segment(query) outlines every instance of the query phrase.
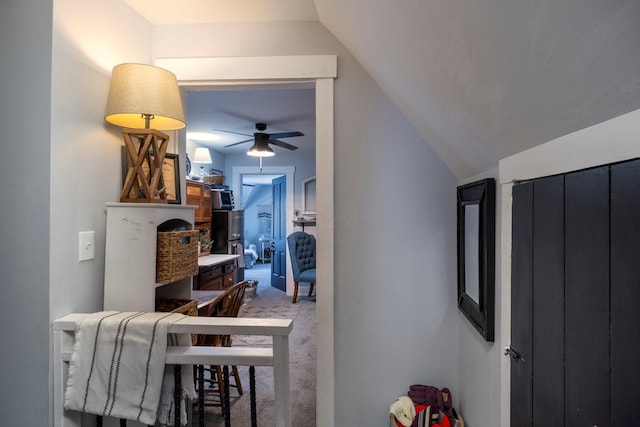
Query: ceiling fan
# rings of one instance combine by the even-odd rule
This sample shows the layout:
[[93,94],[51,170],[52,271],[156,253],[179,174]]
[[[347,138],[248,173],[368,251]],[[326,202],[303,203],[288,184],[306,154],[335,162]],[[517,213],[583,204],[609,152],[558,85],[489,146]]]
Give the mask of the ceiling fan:
[[[234,146],[245,143],[250,141],[254,141],[254,148],[257,148],[258,150],[265,149],[272,151],[267,145],[270,144],[291,150],[296,150],[298,147],[279,140],[279,138],[286,138],[300,136],[304,136],[303,132],[295,131],[291,132],[269,133],[264,132],[268,125],[264,123],[256,123],[255,126],[257,132],[254,133],[252,138],[233,143],[225,146],[225,148]],[[248,136],[252,136],[252,135],[236,132],[217,129],[213,130]]]

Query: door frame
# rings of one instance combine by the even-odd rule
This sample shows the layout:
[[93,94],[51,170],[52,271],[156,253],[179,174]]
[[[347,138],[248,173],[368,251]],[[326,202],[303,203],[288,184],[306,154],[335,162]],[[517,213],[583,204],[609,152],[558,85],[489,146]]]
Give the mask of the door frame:
[[323,201],[317,205],[317,235],[321,236],[317,244],[318,283],[322,283],[322,292],[318,294],[316,301],[317,333],[316,412],[316,425],[335,425],[334,309],[334,112],[334,80],[337,76],[337,55],[302,55],[296,56],[239,57],[159,58],[153,64],[173,72],[181,86],[207,86],[244,85],[292,82],[296,83],[309,82],[315,86],[316,125],[316,154],[317,200]]
[[[293,224],[294,214],[294,186],[295,166],[262,166],[263,174],[268,175],[277,175],[282,174],[286,176],[286,235],[291,234],[294,230]],[[234,198],[238,201],[238,208],[243,210],[242,201],[242,175],[256,175],[256,166],[232,166],[232,190],[237,196]],[[286,293],[289,297],[293,295],[293,285],[291,265],[289,259],[287,259],[286,266]]]
[[[526,151],[501,160],[499,166],[501,209],[500,298],[500,347],[504,348],[509,346],[511,333],[511,309],[512,187],[515,182],[559,174],[640,157],[640,146],[637,142],[637,136],[640,129],[640,109],[559,138]],[[502,356],[501,365],[501,421],[500,426],[510,426],[510,359]]]

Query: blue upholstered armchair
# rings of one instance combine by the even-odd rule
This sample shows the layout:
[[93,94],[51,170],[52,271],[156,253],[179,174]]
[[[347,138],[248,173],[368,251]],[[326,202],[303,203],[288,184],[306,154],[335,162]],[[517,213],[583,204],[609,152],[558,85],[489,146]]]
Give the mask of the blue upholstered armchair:
[[308,296],[312,295],[316,279],[316,241],[313,235],[303,232],[298,231],[293,233],[287,237],[295,287],[292,303],[296,303],[298,291],[299,282],[310,283]]

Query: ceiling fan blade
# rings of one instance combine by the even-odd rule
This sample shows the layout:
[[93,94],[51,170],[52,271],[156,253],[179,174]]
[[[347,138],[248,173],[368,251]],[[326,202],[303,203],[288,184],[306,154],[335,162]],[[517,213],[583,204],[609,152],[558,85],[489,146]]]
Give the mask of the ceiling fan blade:
[[254,124],[259,121],[259,120],[253,117],[250,117],[245,114],[239,112],[227,110],[222,110],[223,115],[226,115],[234,118],[239,120],[243,122]]
[[271,144],[287,149],[292,150],[296,150],[298,147],[295,146],[279,140],[271,140],[271,138],[268,142]]
[[238,132],[214,128],[213,131],[221,132],[234,134],[246,136],[253,136],[250,134],[242,133]]
[[278,139],[279,138],[284,138],[300,136],[304,136],[303,132],[295,131],[293,132],[289,132],[273,133],[269,134],[270,138]]
[[254,140],[253,138],[249,139],[248,139],[234,143],[227,145],[223,146],[226,147],[224,148],[231,147],[244,143],[251,141],[255,141]]

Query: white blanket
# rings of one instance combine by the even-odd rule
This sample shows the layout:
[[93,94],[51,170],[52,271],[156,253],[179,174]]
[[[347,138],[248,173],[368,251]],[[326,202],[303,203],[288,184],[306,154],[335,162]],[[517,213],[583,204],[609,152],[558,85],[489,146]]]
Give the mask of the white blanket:
[[244,248],[244,252],[245,256],[248,255],[251,257],[253,263],[255,263],[259,257],[258,254],[254,248],[251,248],[256,246],[254,245],[250,245],[250,247],[245,249]]
[[[115,312],[111,311],[90,314],[77,326],[74,349],[70,362],[68,379],[65,394],[65,408],[100,415],[136,421],[148,425],[155,425],[161,400],[167,401],[166,397],[161,398],[161,394],[173,393],[171,378],[167,378],[163,388],[168,329],[171,324],[185,317],[181,314],[157,312],[150,313],[136,312]],[[190,365],[182,368],[183,393],[192,398],[196,396],[193,387],[193,372]],[[190,335],[187,340],[180,340],[180,344],[190,342]]]

